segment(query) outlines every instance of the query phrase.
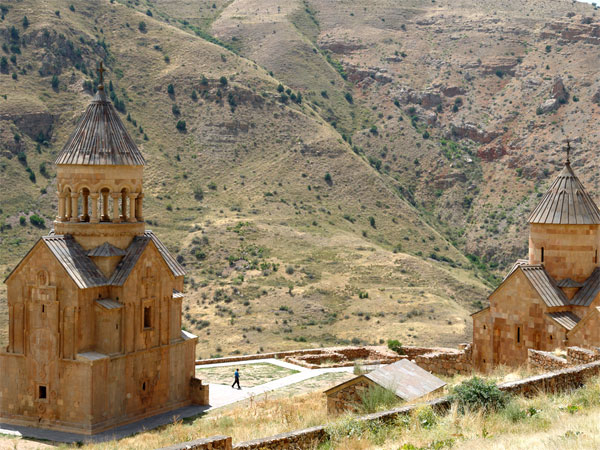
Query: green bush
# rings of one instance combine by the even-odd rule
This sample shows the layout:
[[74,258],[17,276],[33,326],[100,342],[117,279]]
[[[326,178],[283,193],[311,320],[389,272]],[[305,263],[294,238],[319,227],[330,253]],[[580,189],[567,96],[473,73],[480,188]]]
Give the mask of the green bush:
[[144,21],[140,21],[138,27],[140,32],[145,33],[147,30],[147,26],[145,22]]
[[32,225],[37,227],[40,228],[45,228],[45,221],[43,218],[36,214],[30,216],[29,220]]
[[332,184],[332,177],[330,173],[328,172],[327,172],[324,177],[325,182],[330,185]]
[[26,218],[24,216],[20,216],[19,221],[19,222],[21,226],[25,226],[26,224]]
[[169,95],[174,95],[175,91],[174,90],[174,86],[173,84],[169,84],[167,88],[167,91]]
[[498,388],[495,382],[491,381],[487,381],[477,376],[465,381],[454,388],[450,398],[451,402],[456,403],[460,412],[464,412],[466,409],[474,411],[482,410],[485,412],[495,411],[504,408],[508,400],[508,396]]
[[185,120],[179,120],[176,124],[176,128],[180,131],[186,131],[187,127],[186,122]]
[[405,353],[403,349],[402,344],[399,340],[393,339],[391,339],[387,341],[387,345],[389,349],[399,354],[400,355],[404,355]]
[[221,85],[224,86],[226,86],[228,83],[228,81],[226,77],[225,76],[221,76],[219,80]]

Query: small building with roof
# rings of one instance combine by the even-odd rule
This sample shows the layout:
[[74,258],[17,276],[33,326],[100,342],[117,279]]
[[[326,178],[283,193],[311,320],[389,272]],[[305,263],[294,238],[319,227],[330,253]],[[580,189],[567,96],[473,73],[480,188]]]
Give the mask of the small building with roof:
[[142,210],[144,158],[124,126],[100,83],[98,91],[56,160],[58,208],[53,230],[37,242],[6,279],[9,322],[9,344],[0,355],[0,421],[11,424],[32,426],[86,434],[91,434],[159,413],[196,403],[206,404],[208,388],[195,378],[195,350],[197,337],[181,329],[184,269],[153,232],[145,229]]
[[370,389],[384,388],[390,390],[401,400],[410,401],[439,391],[445,386],[445,382],[410,361],[404,359],[391,364],[383,366],[371,372],[360,375],[350,380],[333,387],[325,391],[327,398],[327,408],[328,414],[338,414],[348,411],[357,411],[363,402],[363,398],[367,395]]
[[473,364],[475,368],[486,371],[498,365],[516,366],[526,364],[529,349],[549,351],[568,346],[600,346],[600,265],[598,259],[598,249],[600,245],[600,211],[574,172],[567,157],[564,167],[528,218],[530,229],[528,258],[517,260],[501,283],[489,297],[489,307],[473,314]]

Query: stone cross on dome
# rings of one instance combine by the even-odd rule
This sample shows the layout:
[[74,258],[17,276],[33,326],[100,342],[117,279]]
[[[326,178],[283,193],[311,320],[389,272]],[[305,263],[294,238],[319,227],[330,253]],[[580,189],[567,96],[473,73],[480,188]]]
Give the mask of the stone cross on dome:
[[103,68],[103,66],[102,61],[100,61],[98,70],[96,69],[99,74],[99,82],[98,89],[103,89],[103,82],[104,78],[103,77],[103,73],[107,70]]

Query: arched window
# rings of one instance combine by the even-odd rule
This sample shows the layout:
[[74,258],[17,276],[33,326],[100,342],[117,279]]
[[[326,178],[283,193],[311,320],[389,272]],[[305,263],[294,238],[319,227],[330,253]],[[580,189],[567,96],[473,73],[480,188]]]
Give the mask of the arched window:
[[85,222],[89,222],[90,218],[89,211],[89,196],[90,192],[88,188],[84,188],[81,190],[82,198],[82,210],[81,221]]
[[543,264],[544,260],[544,247],[541,247],[541,261]]

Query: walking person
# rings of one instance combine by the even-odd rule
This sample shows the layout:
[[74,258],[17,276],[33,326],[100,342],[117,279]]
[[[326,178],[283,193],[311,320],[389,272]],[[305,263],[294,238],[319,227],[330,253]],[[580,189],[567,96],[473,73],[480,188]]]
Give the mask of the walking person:
[[237,368],[234,373],[234,382],[232,385],[232,389],[237,384],[238,389],[242,390],[241,389],[241,388],[239,380],[239,371]]

